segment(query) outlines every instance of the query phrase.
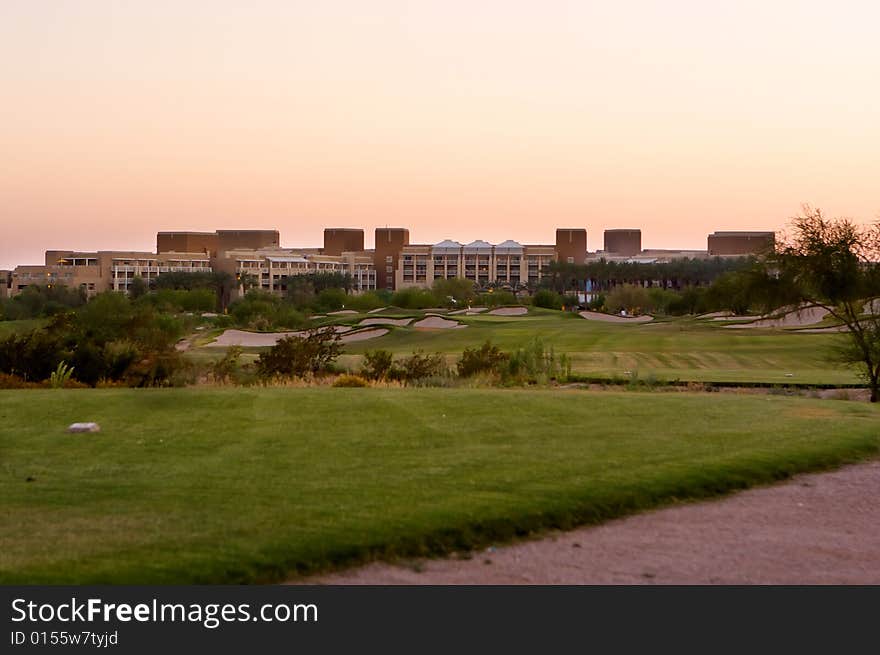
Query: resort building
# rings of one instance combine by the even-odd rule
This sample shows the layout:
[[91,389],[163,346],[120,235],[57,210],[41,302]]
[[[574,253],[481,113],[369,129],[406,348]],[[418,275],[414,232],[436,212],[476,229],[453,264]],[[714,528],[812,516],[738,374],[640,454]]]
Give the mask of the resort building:
[[481,287],[494,285],[513,288],[534,288],[541,282],[551,261],[578,264],[601,259],[648,263],[715,256],[739,256],[760,252],[775,242],[773,232],[716,232],[709,236],[707,251],[665,250],[641,250],[641,230],[605,230],[604,239],[605,250],[588,253],[586,228],[558,228],[554,244],[523,244],[510,239],[494,244],[479,239],[465,244],[448,239],[435,244],[411,244],[408,228],[376,228],[374,249],[364,248],[364,229],[325,228],[323,248],[281,248],[278,230],[220,230],[213,232],[158,232],[155,252],[109,251],[84,252],[57,250],[46,251],[43,265],[19,266],[13,271],[0,271],[0,295],[14,296],[30,285],[60,284],[84,290],[90,296],[103,291],[127,291],[136,277],[150,283],[165,272],[226,272],[236,280],[239,294],[252,287],[279,294],[286,291],[286,277],[325,272],[351,275],[354,292],[431,286],[437,279],[466,279]]

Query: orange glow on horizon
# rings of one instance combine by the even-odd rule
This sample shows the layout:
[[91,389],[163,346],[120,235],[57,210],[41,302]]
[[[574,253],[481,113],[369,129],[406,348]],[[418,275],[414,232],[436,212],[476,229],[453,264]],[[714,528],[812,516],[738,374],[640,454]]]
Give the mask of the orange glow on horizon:
[[555,227],[586,227],[590,251],[601,248],[605,228],[641,228],[643,248],[706,248],[706,235],[716,230],[780,230],[804,202],[861,221],[880,220],[880,44],[876,37],[880,6],[867,0],[706,3],[695,0],[625,0],[611,4],[565,0],[485,2],[378,0],[371,3],[337,0],[315,3],[274,0],[189,2],[7,0],[0,7],[0,70],[4,94],[0,140],[0,268],[42,262],[44,249],[154,249],[157,230],[279,229],[283,246],[319,246],[324,227],[364,227],[371,248],[373,227],[406,226],[414,243],[436,243],[443,239],[553,243]]

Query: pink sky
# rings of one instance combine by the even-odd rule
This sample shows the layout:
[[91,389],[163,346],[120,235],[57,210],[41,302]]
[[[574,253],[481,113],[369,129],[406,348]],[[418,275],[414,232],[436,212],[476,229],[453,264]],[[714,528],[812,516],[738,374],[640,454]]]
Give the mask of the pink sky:
[[408,226],[413,242],[430,243],[446,238],[552,242],[555,227],[587,227],[590,250],[601,248],[602,230],[609,227],[641,227],[645,247],[706,248],[706,234],[717,229],[780,229],[804,202],[866,222],[880,217],[880,4],[873,1],[741,0],[737,2],[676,1],[354,0],[267,1],[4,0],[0,5],[0,267],[41,262],[44,249],[153,249],[158,229],[278,228],[284,245],[320,246],[324,226],[366,227],[369,247],[374,226]]

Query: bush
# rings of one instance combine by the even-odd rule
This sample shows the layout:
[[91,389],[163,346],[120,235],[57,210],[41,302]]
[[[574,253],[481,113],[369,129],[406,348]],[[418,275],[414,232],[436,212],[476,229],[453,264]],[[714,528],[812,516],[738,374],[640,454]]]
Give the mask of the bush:
[[391,302],[394,306],[406,309],[423,309],[433,307],[438,304],[438,300],[434,294],[426,290],[418,288],[407,288],[398,291],[393,294],[391,298]]
[[567,380],[571,373],[571,363],[569,357],[564,354],[557,355],[552,347],[546,350],[541,338],[535,338],[524,347],[518,349],[510,354],[508,364],[504,371],[504,376],[507,381],[537,383],[544,383],[553,379]]
[[610,312],[616,314],[624,310],[631,315],[636,315],[642,313],[650,313],[653,309],[653,305],[651,297],[647,289],[641,286],[636,285],[624,284],[613,288],[607,296],[605,305]]
[[238,345],[234,345],[227,348],[226,352],[222,358],[211,365],[211,374],[214,380],[218,382],[228,382],[235,376],[239,369],[239,361],[243,348]]
[[369,385],[368,381],[361,377],[356,375],[343,374],[334,381],[332,385],[334,387],[354,388],[363,387],[368,387]]
[[52,372],[49,378],[49,386],[54,389],[59,389],[64,388],[67,383],[71,380],[74,368],[68,366],[67,363],[62,361],[57,365],[56,370]]
[[550,309],[561,309],[565,303],[561,295],[549,289],[540,289],[532,296],[532,304],[535,306]]
[[261,354],[256,362],[258,374],[262,377],[286,376],[303,377],[307,375],[317,375],[327,371],[342,351],[339,334],[332,328],[313,328],[304,336],[291,336],[280,339],[269,351]]
[[391,352],[385,350],[365,351],[361,371],[361,376],[373,380],[382,380],[386,378],[391,370],[393,360]]
[[472,301],[475,297],[474,290],[474,285],[472,281],[459,278],[441,279],[434,280],[432,288],[432,292],[435,298],[435,303],[442,307],[466,304]]
[[475,303],[478,306],[485,306],[492,307],[518,305],[519,303],[513,292],[500,290],[481,294],[476,298]]
[[11,374],[0,372],[0,389],[31,389],[40,388],[43,386],[38,383],[26,380],[19,376]]
[[390,372],[390,377],[409,384],[417,381],[435,377],[444,377],[448,375],[448,367],[443,353],[426,354],[420,350],[415,352],[410,356],[396,362]]
[[376,292],[367,292],[356,295],[349,296],[346,302],[346,307],[362,312],[385,307],[388,303],[387,299],[383,299]]
[[321,291],[317,296],[314,305],[315,309],[320,312],[325,312],[336,311],[346,307],[349,297],[344,290],[336,288],[329,288]]
[[307,323],[306,317],[290,303],[268,292],[257,290],[252,290],[231,305],[229,311],[235,324],[240,327],[266,331],[278,329],[298,329],[304,327]]
[[498,347],[493,345],[488,340],[479,348],[465,349],[457,365],[458,374],[462,377],[469,377],[481,373],[498,373],[509,359],[509,355],[501,351]]

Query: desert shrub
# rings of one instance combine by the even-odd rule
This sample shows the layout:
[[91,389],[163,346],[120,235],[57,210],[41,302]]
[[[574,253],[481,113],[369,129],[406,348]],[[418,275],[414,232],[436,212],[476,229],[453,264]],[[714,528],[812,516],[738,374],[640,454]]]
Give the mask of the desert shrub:
[[389,377],[411,384],[420,380],[443,377],[448,375],[448,365],[442,353],[427,354],[420,350],[407,357],[395,362],[390,372]]
[[653,309],[653,305],[651,297],[647,289],[642,286],[627,284],[614,287],[607,295],[605,304],[607,309],[612,313],[616,314],[625,310],[628,314],[635,315],[642,313],[650,313]]
[[439,302],[436,297],[432,292],[418,288],[406,288],[395,292],[391,298],[391,302],[394,306],[406,309],[421,309],[433,307]]
[[360,376],[348,374],[342,374],[332,384],[333,387],[349,387],[347,388],[365,387],[369,387],[369,382]]
[[556,354],[553,347],[546,348],[540,338],[535,338],[527,344],[511,353],[506,368],[502,370],[505,380],[511,382],[545,383],[553,379],[567,379],[571,373],[571,360],[566,354]]
[[562,296],[562,306],[567,310],[576,309],[579,304],[579,300],[576,294],[567,294]]
[[212,289],[199,288],[191,290],[163,288],[142,296],[139,302],[152,305],[162,312],[214,312],[217,307],[217,295]]
[[443,307],[454,305],[460,305],[469,303],[475,298],[474,285],[472,281],[465,279],[458,278],[442,279],[434,280],[432,287],[432,292],[435,298],[436,305]]
[[478,306],[484,306],[493,307],[515,305],[519,303],[513,292],[502,290],[485,293],[479,295],[474,302]]
[[313,328],[303,336],[291,336],[280,339],[270,350],[261,354],[256,362],[258,374],[264,378],[278,376],[303,377],[307,375],[315,375],[326,372],[342,351],[340,335],[331,328]]
[[346,307],[359,311],[367,311],[383,307],[388,304],[388,300],[381,297],[376,292],[367,292],[360,294],[347,296]]
[[69,311],[85,304],[87,299],[85,291],[81,288],[74,289],[61,284],[44,285],[29,285],[19,294],[12,298],[6,299],[0,299],[0,320],[20,320],[51,316]]
[[51,373],[49,379],[49,386],[54,389],[59,389],[64,388],[66,384],[72,379],[73,369],[67,363],[62,361],[57,365],[56,370]]
[[552,309],[561,309],[564,304],[563,296],[549,289],[539,289],[532,297],[532,304],[537,307]]
[[498,373],[509,360],[509,355],[487,340],[483,345],[478,348],[467,349],[463,351],[461,359],[457,362],[457,370],[460,377],[470,377],[480,373]]
[[257,290],[252,290],[231,305],[229,311],[236,326],[266,331],[277,329],[298,329],[307,324],[307,320],[303,313],[297,310],[294,305],[268,292]]
[[0,372],[0,389],[29,389],[40,388],[43,386],[36,382],[26,380],[18,375]]
[[237,374],[240,364],[239,360],[243,349],[238,345],[234,345],[227,348],[226,352],[222,358],[211,365],[211,375],[214,380],[218,382],[227,382]]
[[349,297],[343,289],[335,288],[328,288],[319,292],[314,303],[314,307],[317,311],[322,312],[336,311],[346,307],[349,300]]
[[600,293],[593,298],[587,305],[587,309],[594,311],[602,311],[605,307],[606,300],[606,296]]
[[391,352],[384,350],[365,351],[364,355],[360,375],[367,379],[374,380],[382,380],[386,378],[391,370],[393,361]]

